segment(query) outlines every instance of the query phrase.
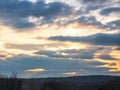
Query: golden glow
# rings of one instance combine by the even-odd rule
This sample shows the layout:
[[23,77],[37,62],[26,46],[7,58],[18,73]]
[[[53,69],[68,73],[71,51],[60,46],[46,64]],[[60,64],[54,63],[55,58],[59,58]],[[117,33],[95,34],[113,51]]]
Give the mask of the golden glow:
[[[46,45],[44,47],[45,50],[57,51],[62,50],[73,49],[77,49],[77,50],[81,49],[85,49],[90,45],[81,43],[71,42],[62,42],[56,46],[55,47],[53,42],[53,46],[48,45],[50,46]],[[56,42],[57,42],[57,41],[56,40]]]
[[32,30],[32,29],[30,30],[36,33],[37,35],[38,33],[38,36],[46,37],[55,36],[85,36],[93,34],[100,33],[102,30],[96,26],[92,25],[85,25],[77,22],[73,22],[66,25],[62,25],[62,26],[56,24],[48,25],[47,24],[42,26],[38,26]]
[[120,50],[113,50],[110,54],[111,56],[115,58],[120,60]]
[[[45,5],[41,10],[47,10],[49,15],[43,15],[45,11],[36,15],[36,11],[30,8],[29,10],[35,11],[33,13],[28,11],[21,17],[15,13],[17,9],[13,9],[14,13],[8,12],[7,14],[8,7],[4,10],[2,10],[4,16],[0,17],[0,59],[2,63],[0,63],[2,69],[0,68],[4,73],[9,73],[3,70],[12,66],[12,64],[21,64],[18,66],[26,68],[23,72],[29,74],[34,74],[41,72],[48,71],[42,74],[51,74],[48,67],[57,63],[57,60],[59,60],[58,66],[51,67],[51,70],[54,69],[62,69],[61,66],[66,69],[59,72],[58,71],[54,72],[64,75],[78,75],[79,71],[75,73],[76,69],[85,69],[85,73],[81,72],[80,74],[85,74],[89,74],[93,72],[98,74],[101,69],[105,70],[105,74],[119,73],[120,73],[120,46],[108,44],[118,40],[117,35],[120,34],[120,29],[118,24],[120,17],[119,12],[116,12],[116,7],[119,8],[118,0],[112,0],[109,2],[105,2],[101,4],[103,5],[98,5],[97,0],[94,2],[99,8],[92,10],[87,8],[92,6],[89,2],[84,5],[84,0],[42,0],[43,2],[40,0],[27,0],[29,4],[30,4],[38,10],[40,9],[37,3]],[[40,60],[37,62],[42,62],[44,60],[51,63],[45,63],[49,66],[41,68],[35,68],[34,66],[30,66],[29,59],[30,58],[30,62],[36,62],[36,60]],[[110,43],[109,40],[105,43],[101,41],[101,37],[103,33],[103,39],[111,38],[113,34],[117,34]],[[60,3],[63,7],[59,6],[58,11],[51,13],[51,7]],[[115,10],[105,13],[103,12],[108,10],[107,9],[111,8],[111,4]],[[26,59],[26,64],[29,64],[28,67],[24,67],[24,65],[21,65],[24,59]],[[22,10],[21,12],[22,8],[18,8],[19,13],[26,12]],[[58,39],[53,38],[53,40],[48,38],[53,37],[57,37],[58,35]],[[82,40],[74,41],[75,38],[79,38]],[[69,71],[71,65],[73,71]],[[105,34],[108,34],[107,37],[104,38]],[[63,40],[59,40],[61,36]],[[18,21],[15,19],[19,17]],[[19,67],[18,72],[21,71]],[[68,39],[70,40],[65,40],[64,38]],[[97,67],[98,71],[95,71]],[[25,0],[19,0],[22,1],[27,1]],[[102,71],[101,74],[104,74]],[[91,37],[90,39],[87,37]],[[12,5],[12,3],[9,4]]]
[[42,68],[37,68],[35,69],[29,69],[24,71],[27,72],[36,72],[34,73],[39,72],[44,72],[46,70]]
[[4,51],[0,51],[0,60],[6,60],[6,58],[10,58],[14,56],[15,56],[15,54]]
[[106,64],[97,66],[95,67],[100,67],[109,68],[109,72],[120,72],[120,61],[118,60],[105,60],[97,58],[95,58],[95,60],[103,63],[107,63]]
[[[120,72],[120,50],[114,50],[114,47],[111,48],[112,49],[113,48],[113,50],[101,50],[97,52],[94,56],[94,60],[98,61],[99,62],[105,63],[107,64],[96,66],[99,67],[109,68],[109,70],[107,71],[111,72],[115,72],[113,73],[118,72]],[[107,54],[112,58],[114,59],[112,60],[100,59],[99,56],[101,55],[105,55],[103,54]]]
[[109,72],[116,73],[116,72],[120,72],[120,68],[119,70],[117,69],[118,70],[114,69],[110,69]]
[[76,75],[78,73],[76,72],[68,72],[64,73],[64,74],[72,76],[72,75]]
[[66,48],[71,49],[79,49],[77,50],[81,49],[85,49],[90,45],[87,44],[74,42],[66,42]]
[[61,54],[59,55],[67,56],[69,54],[62,52],[58,52],[60,51],[56,52],[56,54]]

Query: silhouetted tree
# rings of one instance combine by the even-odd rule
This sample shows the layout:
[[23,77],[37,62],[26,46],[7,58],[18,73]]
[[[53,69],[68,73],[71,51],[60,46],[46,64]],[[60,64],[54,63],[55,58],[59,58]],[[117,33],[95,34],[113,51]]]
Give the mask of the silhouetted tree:
[[111,81],[107,83],[101,87],[100,88],[99,90],[120,90],[120,79],[119,78],[115,78],[117,79]]
[[38,90],[38,85],[36,80],[32,80],[32,78],[29,82],[28,87],[27,86],[28,90]]
[[10,77],[13,78],[17,78],[17,72],[13,72],[15,71],[12,72]]
[[6,78],[1,78],[0,81],[0,90],[21,90],[22,82],[20,79]]
[[44,82],[44,83],[40,90],[63,90],[60,88],[62,88],[61,84],[59,82],[55,81],[47,81],[49,82]]

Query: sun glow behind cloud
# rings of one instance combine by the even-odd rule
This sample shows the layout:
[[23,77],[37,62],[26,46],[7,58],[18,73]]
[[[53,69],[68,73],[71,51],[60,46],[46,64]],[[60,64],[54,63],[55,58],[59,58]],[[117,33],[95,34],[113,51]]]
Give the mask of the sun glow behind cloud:
[[73,76],[77,74],[77,72],[66,72],[68,73],[63,73],[70,76]]
[[42,68],[37,68],[35,69],[29,69],[24,71],[27,72],[31,72],[35,73],[40,72],[44,72],[46,70]]
[[[110,0],[110,3],[106,1],[102,3],[104,1],[100,1],[90,0],[92,1],[84,0],[79,0],[75,1],[71,0],[64,1],[66,0],[40,0],[38,3],[37,0],[29,0],[25,1],[27,5],[23,6],[27,8],[22,8],[20,2],[16,1],[20,6],[18,7],[14,6],[15,0],[7,2],[11,7],[10,11],[8,7],[1,7],[5,3],[1,2],[0,6],[0,44],[0,61],[6,60],[12,62],[11,60],[22,55],[28,56],[35,59],[39,57],[38,62],[42,58],[46,59],[51,61],[45,65],[43,67],[48,69],[54,65],[50,63],[55,63],[61,60],[60,65],[55,65],[54,69],[61,69],[63,66],[67,73],[63,72],[57,72],[57,74],[66,75],[78,75],[80,74],[78,68],[81,69],[85,69],[87,75],[92,73],[95,74],[99,74],[100,73],[105,74],[101,72],[103,71],[98,71],[102,68],[106,74],[110,74],[119,75],[120,71],[120,52],[119,45],[120,47],[119,36],[120,31],[119,22],[120,24],[119,18],[120,20],[119,14],[120,12],[118,0],[114,1]],[[44,72],[49,71],[42,68],[38,68],[34,69],[35,68],[31,66],[26,67],[31,69],[26,70],[26,68],[22,69],[23,73],[24,71],[31,72]],[[1,68],[7,68],[0,62],[0,72],[5,71]],[[78,70],[78,71],[70,72],[69,71],[72,67]],[[18,70],[21,72],[20,68],[27,66],[25,65],[21,65]],[[80,62],[78,65],[71,65],[76,62]],[[52,37],[57,37],[57,39],[48,39]],[[81,62],[82,63],[83,66],[79,67]],[[95,2],[95,6],[91,5]],[[40,67],[43,65],[39,63],[41,65],[37,65]],[[80,73],[85,74],[85,71]],[[18,62],[14,60],[15,64]],[[4,9],[8,10],[7,13]],[[6,16],[2,16],[3,13]],[[63,64],[62,61],[66,61]],[[66,65],[67,62],[70,65]],[[23,1],[25,0],[21,0],[21,2]],[[34,63],[35,61],[31,61]],[[94,63],[93,65],[90,63]],[[67,67],[71,66],[71,68]],[[21,61],[22,63],[22,58]]]

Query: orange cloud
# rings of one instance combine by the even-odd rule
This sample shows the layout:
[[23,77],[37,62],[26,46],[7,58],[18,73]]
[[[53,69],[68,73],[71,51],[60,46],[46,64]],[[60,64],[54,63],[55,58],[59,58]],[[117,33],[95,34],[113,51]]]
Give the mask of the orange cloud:
[[27,72],[33,72],[31,73],[43,72],[46,70],[42,68],[36,68],[34,69],[29,69],[24,71]]
[[64,73],[64,74],[72,76],[77,74],[77,72],[68,72]]

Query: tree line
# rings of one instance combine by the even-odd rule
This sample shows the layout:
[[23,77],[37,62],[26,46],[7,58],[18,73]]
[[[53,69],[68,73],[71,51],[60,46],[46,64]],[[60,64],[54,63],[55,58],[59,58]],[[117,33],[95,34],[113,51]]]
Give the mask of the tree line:
[[55,79],[51,80],[43,80],[41,84],[40,81],[42,79],[26,79],[28,80],[23,79],[19,79],[15,77],[13,76],[15,76],[17,75],[15,74],[12,76],[14,77],[6,78],[0,78],[0,90],[120,90],[120,78],[117,78],[108,82],[103,85],[92,85],[86,84],[82,85],[78,83],[78,85],[70,84],[69,82],[65,82],[63,79],[63,81],[59,81]]

